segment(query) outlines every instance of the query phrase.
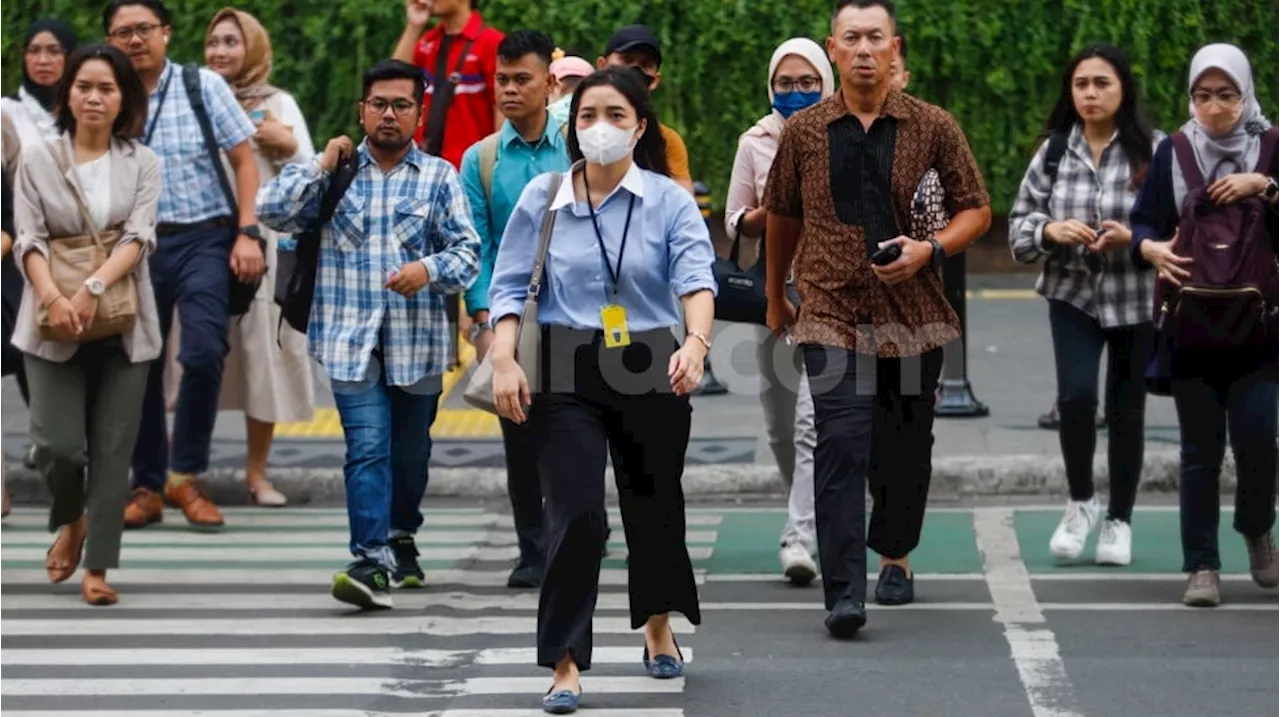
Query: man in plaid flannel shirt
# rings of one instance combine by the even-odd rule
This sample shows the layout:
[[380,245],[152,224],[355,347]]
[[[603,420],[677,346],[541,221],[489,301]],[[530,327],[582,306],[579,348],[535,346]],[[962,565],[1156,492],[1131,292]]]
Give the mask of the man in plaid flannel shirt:
[[423,108],[424,80],[420,69],[393,59],[374,65],[365,75],[360,114],[366,138],[357,148],[347,136],[331,139],[322,155],[308,163],[289,165],[258,193],[259,220],[279,232],[300,233],[318,223],[320,203],[341,157],[355,160],[354,180],[338,204],[332,220],[322,228],[316,285],[308,330],[309,352],[327,369],[347,444],[346,485],[353,563],[333,577],[333,597],[367,609],[391,607],[390,587],[421,587],[425,583],[413,537],[423,520],[419,507],[426,490],[431,446],[429,431],[437,411],[443,374],[450,368],[450,340],[444,295],[465,291],[478,275],[480,243],[459,177],[449,163],[421,152],[412,141]]

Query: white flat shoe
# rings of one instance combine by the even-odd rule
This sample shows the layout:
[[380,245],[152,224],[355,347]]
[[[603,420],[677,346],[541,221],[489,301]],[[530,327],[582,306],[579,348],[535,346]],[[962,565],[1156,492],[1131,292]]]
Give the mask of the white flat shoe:
[[280,492],[267,480],[262,480],[249,487],[249,499],[251,504],[261,507],[282,507],[288,505],[288,500],[286,496]]

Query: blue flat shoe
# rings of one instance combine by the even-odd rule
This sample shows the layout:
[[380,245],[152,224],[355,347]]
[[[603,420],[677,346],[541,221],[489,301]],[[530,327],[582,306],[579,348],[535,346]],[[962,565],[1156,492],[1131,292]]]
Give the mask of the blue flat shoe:
[[549,714],[570,714],[578,711],[581,694],[581,690],[576,693],[569,690],[549,691],[542,701],[543,711]]
[[650,660],[648,648],[646,643],[642,659],[647,675],[655,679],[674,679],[682,676],[684,664],[682,654],[672,632],[672,640],[676,647],[678,658],[670,655],[660,654]]

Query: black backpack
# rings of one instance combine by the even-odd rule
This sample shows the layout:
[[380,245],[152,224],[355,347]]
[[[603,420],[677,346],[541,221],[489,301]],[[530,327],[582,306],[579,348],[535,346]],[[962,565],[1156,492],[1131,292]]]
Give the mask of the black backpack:
[[339,162],[333,173],[330,183],[321,199],[319,219],[316,224],[306,231],[294,235],[296,245],[291,249],[278,248],[276,281],[274,289],[274,301],[281,309],[281,323],[286,322],[298,332],[306,334],[309,321],[315,288],[322,228],[331,221],[338,203],[354,179],[356,172],[355,155]]

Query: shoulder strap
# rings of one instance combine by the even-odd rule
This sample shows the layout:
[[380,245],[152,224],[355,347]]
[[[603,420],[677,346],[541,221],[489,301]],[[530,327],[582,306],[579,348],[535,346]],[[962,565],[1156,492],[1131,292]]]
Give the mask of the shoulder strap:
[[499,133],[495,132],[481,141],[479,151],[479,163],[480,179],[487,202],[492,202],[492,183],[499,145]]
[[66,154],[66,145],[59,139],[56,151],[52,153],[55,161],[61,171],[71,193],[95,243],[102,247],[102,241],[98,228],[82,198],[79,190],[69,176],[72,165],[70,159]]
[[337,205],[355,179],[356,170],[356,158],[354,154],[352,156],[340,161],[335,169],[330,183],[321,199],[319,218],[319,226],[322,227],[330,221],[335,213]]
[[1257,165],[1255,171],[1269,177],[1272,176],[1269,172],[1272,164],[1276,161],[1275,156],[1277,151],[1278,129],[1273,126],[1266,131],[1261,139],[1261,149]]
[[[553,230],[556,212],[551,209],[561,186],[564,174],[557,172],[552,174],[547,197],[539,239],[539,244],[533,266],[528,289],[527,300],[537,297],[540,291],[550,241]],[[572,177],[572,167],[569,175]]]
[[203,88],[198,66],[193,64],[183,65],[183,81],[190,105],[200,127],[206,149],[214,166],[215,172],[233,217],[238,213],[237,202],[221,160],[221,154],[203,98]]
[[1176,159],[1188,191],[1204,186],[1205,181],[1197,162],[1194,151],[1189,139],[1184,132],[1179,131],[1170,135]]
[[1065,154],[1070,136],[1067,131],[1056,131],[1050,135],[1046,152],[1044,158],[1044,167],[1051,186],[1055,183],[1061,161]]

